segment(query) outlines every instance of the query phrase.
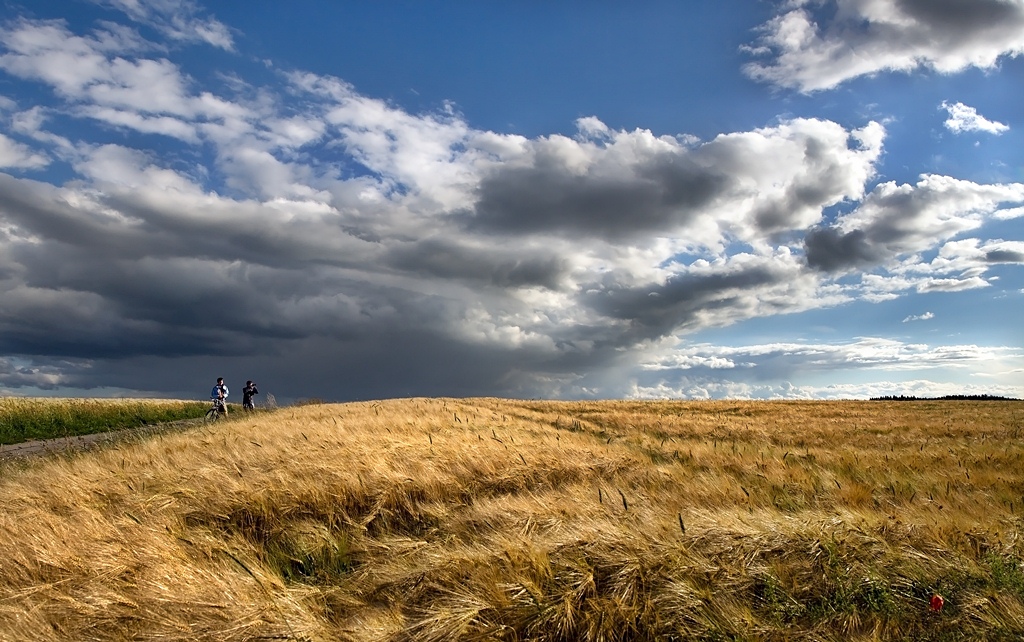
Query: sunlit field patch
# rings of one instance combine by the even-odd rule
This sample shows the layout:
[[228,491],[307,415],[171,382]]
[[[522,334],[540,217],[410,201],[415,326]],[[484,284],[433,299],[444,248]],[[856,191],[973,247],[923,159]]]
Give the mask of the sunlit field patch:
[[1024,402],[554,402],[487,399],[410,399],[284,408],[66,457],[49,457],[3,470],[0,482],[0,638],[5,640],[254,639],[361,640],[898,640],[1019,639],[1024,633],[1024,551],[1021,540]]

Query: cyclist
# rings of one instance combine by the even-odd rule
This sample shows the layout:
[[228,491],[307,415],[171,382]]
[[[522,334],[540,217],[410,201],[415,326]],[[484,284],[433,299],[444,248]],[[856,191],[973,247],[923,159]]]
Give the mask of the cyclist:
[[216,385],[211,389],[211,399],[218,407],[221,413],[226,417],[227,415],[227,399],[229,392],[228,388],[224,382],[223,377],[218,377]]
[[245,387],[243,389],[243,409],[247,409],[251,410],[254,409],[254,403],[253,399],[254,395],[259,394],[259,392],[252,380],[248,380]]

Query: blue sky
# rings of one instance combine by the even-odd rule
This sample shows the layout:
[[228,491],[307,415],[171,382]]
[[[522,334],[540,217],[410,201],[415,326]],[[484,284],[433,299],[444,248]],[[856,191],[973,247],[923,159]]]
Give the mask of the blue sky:
[[249,378],[281,400],[485,395],[551,398],[861,398],[883,395],[993,394],[1024,398],[1024,270],[1024,109],[1024,3],[1019,0],[825,0],[612,3],[608,2],[194,2],[190,0],[35,0],[0,4],[0,395],[203,396],[218,375],[238,388]]

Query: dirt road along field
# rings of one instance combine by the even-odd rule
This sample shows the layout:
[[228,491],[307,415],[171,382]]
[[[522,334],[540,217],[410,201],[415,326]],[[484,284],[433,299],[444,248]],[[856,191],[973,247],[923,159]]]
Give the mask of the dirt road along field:
[[159,432],[177,429],[202,423],[201,419],[189,419],[122,430],[100,433],[40,440],[31,440],[15,444],[0,444],[0,461],[32,456],[39,456],[63,453],[70,451],[85,450],[95,447],[141,437]]

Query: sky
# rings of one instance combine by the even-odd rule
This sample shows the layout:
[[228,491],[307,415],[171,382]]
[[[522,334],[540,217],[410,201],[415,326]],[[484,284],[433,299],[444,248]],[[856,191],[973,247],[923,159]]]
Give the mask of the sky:
[[490,396],[555,399],[856,399],[890,395],[986,394],[1024,398],[1024,0],[764,0],[489,2],[462,0],[238,2],[182,0],[0,0],[0,395],[205,398],[219,375],[237,395],[248,378],[280,402],[313,398],[334,401],[420,396]]

